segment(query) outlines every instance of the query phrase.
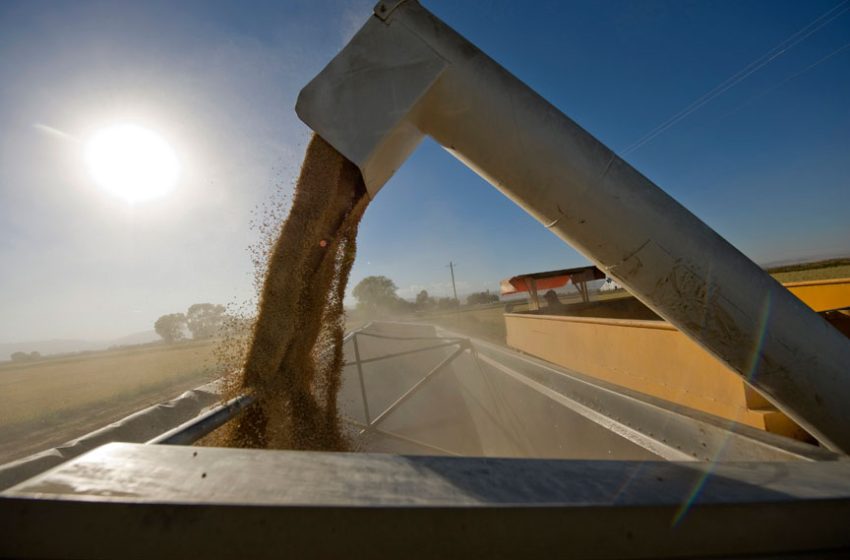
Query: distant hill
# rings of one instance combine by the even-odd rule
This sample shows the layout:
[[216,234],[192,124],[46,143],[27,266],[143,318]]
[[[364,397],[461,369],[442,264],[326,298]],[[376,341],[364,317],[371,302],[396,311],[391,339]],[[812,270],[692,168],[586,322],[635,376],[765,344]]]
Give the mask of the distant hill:
[[153,330],[147,331],[134,333],[108,341],[110,346],[122,346],[144,344],[161,340],[161,337]]
[[126,346],[150,343],[161,339],[154,330],[130,334],[114,339],[94,341],[90,340],[68,339],[57,339],[30,341],[10,343],[0,343],[0,361],[9,360],[12,353],[19,351],[29,353],[35,351],[40,353],[44,356],[60,354],[65,354],[86,351],[103,350],[115,346]]

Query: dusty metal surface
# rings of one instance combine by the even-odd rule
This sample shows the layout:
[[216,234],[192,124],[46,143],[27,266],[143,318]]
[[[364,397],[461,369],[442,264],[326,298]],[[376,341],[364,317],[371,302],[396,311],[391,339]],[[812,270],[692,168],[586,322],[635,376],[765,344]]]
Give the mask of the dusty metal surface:
[[[343,416],[356,424],[351,436],[361,450],[402,453],[578,459],[642,459],[746,461],[836,460],[842,456],[822,448],[772,434],[616,386],[475,338],[467,341],[466,349],[407,398],[404,404],[385,414],[395,401],[415,387],[459,346],[442,346],[463,340],[462,335],[446,332],[431,325],[404,323],[372,323],[346,341],[345,352],[349,365],[344,369],[340,404]],[[368,427],[363,402],[364,392],[372,418],[385,416],[380,425]],[[362,360],[358,370],[354,343],[356,339]],[[385,359],[380,358],[420,348],[415,352]]]
[[220,400],[218,383],[213,382],[191,391],[187,391],[175,399],[146,408],[100,429],[70,441],[58,447],[40,452],[0,466],[0,490],[6,488],[104,444],[117,441],[142,443],[167,431],[184,422],[190,421]]
[[667,557],[804,552],[814,556],[850,546],[846,523],[850,510],[850,464],[842,462],[703,465],[696,463],[487,459],[272,451],[110,444],[5,492],[0,498],[0,522],[11,538],[0,539],[0,555],[20,557],[142,557],[154,555],[218,557],[273,556],[345,557],[352,556],[458,557],[483,554],[495,558],[537,555],[613,557]]
[[232,449],[112,443],[4,491],[3,497],[122,497],[161,503],[199,502],[225,504],[382,506],[393,505],[465,506],[494,504],[653,505],[681,505],[687,501],[696,484],[701,484],[695,505],[720,503],[781,502],[793,499],[850,499],[850,462],[728,463],[709,464],[693,462],[679,463],[660,461],[582,461],[389,455]]
[[334,60],[300,93],[296,111],[307,124],[361,169],[370,194],[374,196],[427,134],[569,244],[576,248],[644,303],[752,383],[780,409],[828,446],[850,452],[850,384],[847,377],[850,360],[850,342],[724,239],[595,138],[420,5],[415,0],[378,6],[378,17],[372,17]]
[[[629,439],[603,422],[595,421],[478,358],[475,343],[458,336],[438,337],[434,326],[393,323],[373,323],[348,340],[344,348],[348,365],[343,370],[343,384],[339,400],[342,416],[357,424],[352,434],[354,444],[359,450],[397,453],[444,454],[472,456],[533,457],[587,459],[658,459],[652,447]],[[359,367],[353,350],[355,340],[361,360]],[[363,394],[372,420],[367,422]]]
[[[642,459],[746,461],[836,460],[841,456],[819,447],[771,434],[609,384],[502,347],[423,324],[375,322],[349,337],[344,347],[346,359],[340,401],[341,413],[353,423],[352,438],[359,450],[402,453],[545,458],[638,460]],[[371,421],[367,420],[365,397]]]

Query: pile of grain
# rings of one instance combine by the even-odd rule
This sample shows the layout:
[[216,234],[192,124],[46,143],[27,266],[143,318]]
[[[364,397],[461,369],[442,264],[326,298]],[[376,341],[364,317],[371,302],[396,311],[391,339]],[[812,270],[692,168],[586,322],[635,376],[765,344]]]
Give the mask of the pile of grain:
[[308,146],[289,215],[269,256],[257,317],[238,387],[240,391],[250,390],[258,397],[258,403],[236,421],[225,437],[230,446],[286,449],[341,450],[346,447],[337,408],[337,396],[343,362],[342,341],[344,330],[343,297],[355,255],[357,227],[369,201],[358,169],[318,136],[314,136]]

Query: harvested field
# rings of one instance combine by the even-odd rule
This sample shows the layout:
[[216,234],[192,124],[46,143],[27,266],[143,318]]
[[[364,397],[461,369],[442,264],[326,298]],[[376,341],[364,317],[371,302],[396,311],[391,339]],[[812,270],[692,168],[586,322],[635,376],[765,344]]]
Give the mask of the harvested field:
[[215,344],[211,340],[167,346],[158,345],[93,353],[80,356],[48,359],[26,364],[7,364],[0,366],[0,464],[68,441],[153,404],[167,400],[213,379],[218,373],[212,353]]

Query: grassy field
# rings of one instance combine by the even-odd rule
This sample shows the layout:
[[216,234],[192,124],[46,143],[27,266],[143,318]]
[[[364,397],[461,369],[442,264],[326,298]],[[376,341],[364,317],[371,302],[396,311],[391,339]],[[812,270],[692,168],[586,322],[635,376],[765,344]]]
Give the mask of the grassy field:
[[154,345],[92,353],[79,356],[47,359],[25,364],[12,363],[0,365],[0,464],[59,444],[94,430],[148,406],[171,398],[213,379],[217,374],[212,352],[216,343],[209,341],[167,345]]

